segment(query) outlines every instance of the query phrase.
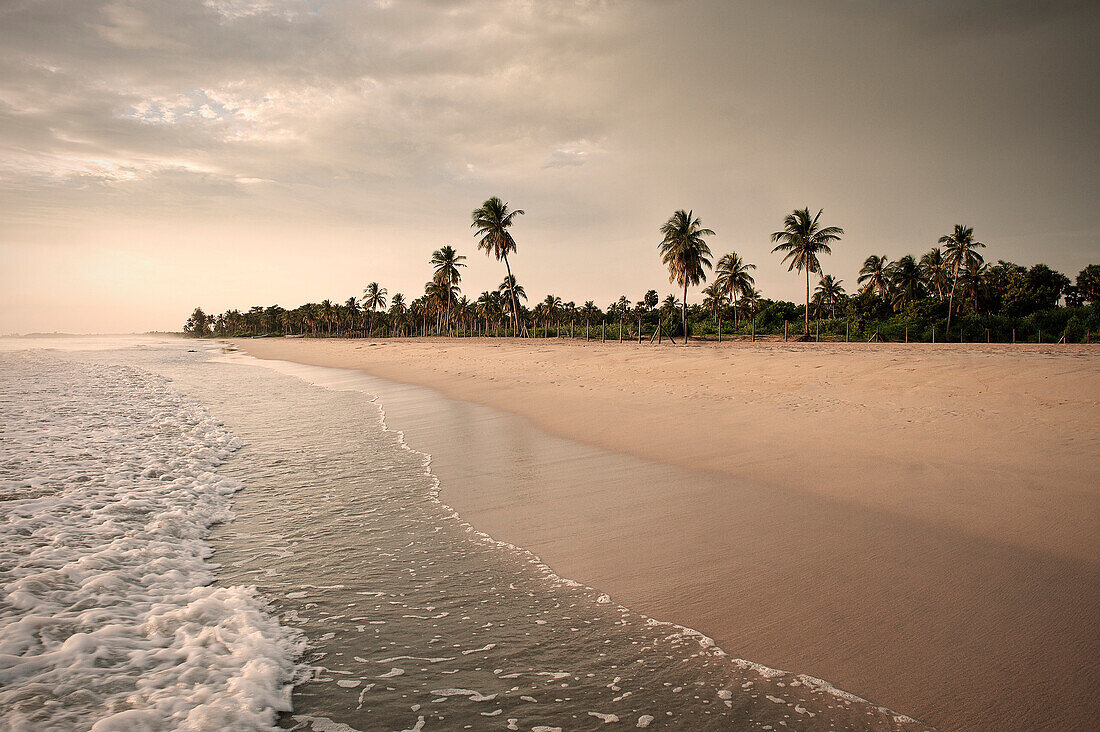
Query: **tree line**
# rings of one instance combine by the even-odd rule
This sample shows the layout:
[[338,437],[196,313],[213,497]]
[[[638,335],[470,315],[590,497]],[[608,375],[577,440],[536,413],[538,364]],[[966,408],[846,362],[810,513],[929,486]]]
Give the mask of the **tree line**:
[[[957,224],[920,257],[909,254],[891,262],[885,255],[868,255],[858,274],[853,293],[847,291],[842,280],[824,272],[822,260],[845,234],[842,228],[821,223],[822,209],[814,216],[808,207],[791,211],[771,238],[774,253],[805,281],[804,303],[765,299],[755,286],[754,265],[735,252],[725,253],[714,262],[708,239],[716,235],[690,210],[677,210],[661,227],[658,254],[680,292],[661,299],[654,288],[633,303],[625,294],[602,309],[591,300],[578,305],[551,294],[532,306],[508,259],[518,251],[512,229],[523,212],[494,196],[472,212],[471,219],[478,250],[505,265],[501,284],[471,300],[460,289],[467,258],[449,244],[431,253],[432,274],[421,295],[411,300],[371,281],[361,294],[340,302],[328,300],[287,309],[276,305],[208,314],[196,307],[183,331],[193,336],[400,337],[443,335],[457,336],[598,337],[602,339],[724,338],[793,337],[803,340],[915,340],[1044,340],[1086,341],[1100,328],[1100,265],[1089,264],[1073,280],[1042,263],[1027,267],[1007,261],[987,262],[972,227]],[[709,272],[713,280],[703,288],[701,302],[688,305],[689,288],[706,283]],[[801,321],[801,333],[790,327]]]

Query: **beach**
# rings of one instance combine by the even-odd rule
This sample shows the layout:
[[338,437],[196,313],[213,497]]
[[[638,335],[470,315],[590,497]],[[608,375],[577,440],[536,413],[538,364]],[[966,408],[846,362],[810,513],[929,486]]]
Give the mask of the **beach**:
[[[684,347],[512,339],[366,340],[250,339],[234,343],[257,358],[362,371],[393,383],[431,388],[446,400],[426,409],[424,396],[381,386],[379,395],[391,427],[404,430],[410,446],[430,454],[443,499],[478,530],[533,551],[557,573],[601,590],[630,609],[703,632],[736,657],[813,676],[944,729],[1080,728],[1096,714],[1097,617],[1100,610],[1098,537],[1100,350],[1093,346],[1057,346],[741,343]],[[469,435],[460,435],[464,403],[495,410],[525,425],[550,439],[523,450],[557,449],[540,463],[545,480],[509,480],[509,448],[499,441],[471,447]]]

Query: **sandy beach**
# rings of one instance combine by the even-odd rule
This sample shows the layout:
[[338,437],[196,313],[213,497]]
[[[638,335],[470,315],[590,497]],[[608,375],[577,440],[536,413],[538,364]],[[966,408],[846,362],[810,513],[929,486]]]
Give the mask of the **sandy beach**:
[[450,399],[501,410],[554,437],[622,457],[619,464],[562,458],[554,480],[516,490],[516,483],[469,467],[477,457],[447,453],[441,434],[419,426],[447,501],[477,528],[535,551],[559,573],[599,588],[633,609],[699,629],[736,656],[809,674],[945,729],[1080,728],[1097,713],[1095,660],[1100,647],[1094,618],[1100,616],[1100,499],[1100,348],[1085,346],[1047,346],[746,343],[682,347],[533,340],[333,341],[264,339],[236,341],[254,357],[360,370],[396,382],[432,388]]

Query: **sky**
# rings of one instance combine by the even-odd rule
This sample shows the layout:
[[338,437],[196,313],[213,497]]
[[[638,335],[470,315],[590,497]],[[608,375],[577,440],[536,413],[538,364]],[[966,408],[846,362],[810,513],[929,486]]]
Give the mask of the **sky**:
[[716,235],[709,241],[715,257],[732,250],[756,265],[755,280],[766,298],[801,300],[804,283],[772,254],[769,236],[793,208],[825,209],[821,221],[847,231],[822,266],[853,291],[859,266],[868,255],[922,254],[957,223],[973,226],[988,259],[1047,264],[1071,276],[1100,257],[1100,53],[1100,6],[1090,1],[846,0],[842,1],[506,0],[0,0],[0,333],[178,330],[196,304],[210,312],[360,296],[368,281],[413,298],[424,290],[431,252],[448,243],[468,257],[462,290],[472,298],[504,279],[503,265],[477,251],[469,213],[492,194],[527,212],[517,220],[512,268],[534,302],[550,291],[567,301],[637,299],[648,289],[673,292],[657,255],[658,227],[676,208],[692,209]]

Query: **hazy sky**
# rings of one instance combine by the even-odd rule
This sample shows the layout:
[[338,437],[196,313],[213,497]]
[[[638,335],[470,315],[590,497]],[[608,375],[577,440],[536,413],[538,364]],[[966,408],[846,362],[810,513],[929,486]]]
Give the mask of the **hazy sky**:
[[990,258],[1047,263],[1071,275],[1100,258],[1099,13],[1096,2],[949,2],[945,0],[698,2],[648,0],[558,1],[307,0],[0,0],[0,333],[40,330],[95,331],[179,329],[195,304],[212,311],[357,296],[371,279],[415,297],[430,277],[429,253],[447,243],[469,256],[463,291],[472,297],[503,280],[503,267],[475,250],[469,212],[494,193],[527,211],[514,230],[520,249],[511,264],[534,301],[551,291],[568,301],[672,291],[657,256],[658,227],[677,207],[693,208],[713,230],[715,256],[733,249],[757,265],[757,283],[767,297],[801,298],[801,283],[770,251],[769,235],[793,207],[825,208],[823,220],[848,230],[823,266],[853,290],[858,267],[867,254],[921,254],[956,223],[973,225]]

